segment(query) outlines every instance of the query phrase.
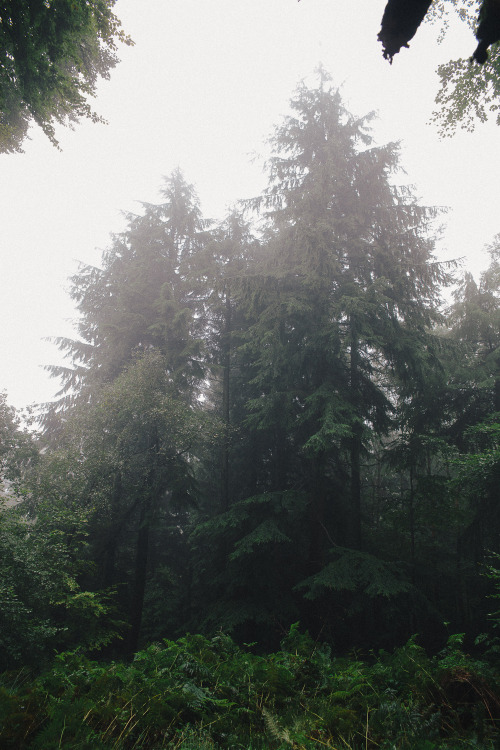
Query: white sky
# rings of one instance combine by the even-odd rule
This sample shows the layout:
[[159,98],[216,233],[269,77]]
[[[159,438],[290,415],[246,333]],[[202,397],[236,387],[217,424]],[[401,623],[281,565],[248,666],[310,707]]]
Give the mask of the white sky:
[[468,266],[476,275],[489,261],[482,249],[500,229],[497,219],[499,132],[494,124],[478,125],[474,134],[459,132],[453,139],[439,140],[436,128],[428,124],[439,83],[435,70],[439,62],[471,55],[476,43],[470,31],[458,24],[440,47],[436,45],[437,28],[424,24],[408,49],[403,49],[391,66],[383,59],[377,37],[385,0],[211,0],[118,0],[114,10],[137,45],[120,49],[121,62],[101,86],[93,107],[110,122],[107,126],[82,123],[73,130],[57,130],[62,152],[55,150],[42,133],[34,129],[22,155],[0,155],[0,320],[0,390],[7,390],[9,404],[19,407],[53,398],[57,385],[40,366],[61,361],[57,348],[42,339],[48,336],[72,335],[71,319],[77,316],[68,294],[68,277],[77,270],[77,261],[98,265],[111,233],[125,228],[122,211],[140,211],[140,202],[158,202],[162,178],[179,165],[188,181],[195,183],[205,217],[222,218],[229,206],[239,199],[259,194],[265,184],[261,158],[252,163],[252,155],[266,153],[264,141],[288,110],[288,102],[299,80],[314,83],[313,71],[320,61],[341,86],[346,106],[358,116],[377,109],[380,118],[374,125],[375,142],[402,141],[402,165],[423,204],[450,206],[439,254],[442,259],[466,256]]

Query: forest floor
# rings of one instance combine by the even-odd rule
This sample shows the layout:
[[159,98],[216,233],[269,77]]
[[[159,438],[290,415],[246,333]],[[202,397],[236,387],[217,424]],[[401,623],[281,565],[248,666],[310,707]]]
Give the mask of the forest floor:
[[229,637],[221,635],[210,639],[196,635],[152,645],[137,654],[131,662],[99,662],[77,651],[59,654],[51,665],[35,677],[27,668],[2,674],[0,681],[0,748],[49,750],[71,748],[82,750],[158,750],[165,747],[186,750],[214,750],[223,749],[270,750],[326,748],[333,750],[364,750],[379,748],[387,750],[437,750],[467,748],[490,750],[500,747],[500,676],[491,661],[475,659],[463,652],[459,635],[451,638],[442,653],[430,658],[414,639],[392,653],[381,652],[366,659],[332,656],[327,646],[319,645],[293,625],[279,652],[262,656],[240,648]]

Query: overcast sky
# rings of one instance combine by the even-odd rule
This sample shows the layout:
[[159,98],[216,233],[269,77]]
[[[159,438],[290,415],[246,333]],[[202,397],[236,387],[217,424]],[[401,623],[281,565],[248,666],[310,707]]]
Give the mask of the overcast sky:
[[140,202],[158,202],[162,178],[178,166],[197,189],[205,217],[221,218],[234,201],[260,193],[266,182],[261,166],[266,153],[265,139],[288,111],[288,102],[298,82],[314,83],[314,70],[321,62],[341,88],[347,108],[359,116],[375,109],[380,117],[373,127],[377,144],[400,140],[405,180],[413,185],[423,204],[449,206],[444,234],[439,244],[439,258],[466,257],[467,266],[477,275],[488,263],[482,248],[497,234],[499,130],[493,123],[478,126],[473,134],[463,132],[443,141],[429,122],[438,85],[436,65],[451,58],[468,57],[476,47],[471,31],[457,23],[442,46],[436,44],[437,29],[425,24],[407,49],[403,49],[391,66],[383,59],[377,37],[386,0],[300,0],[118,0],[114,10],[136,46],[120,50],[121,62],[101,86],[93,107],[108,120],[108,126],[82,123],[72,131],[63,128],[56,133],[63,151],[56,151],[42,133],[32,129],[24,154],[0,155],[0,211],[0,390],[7,390],[8,401],[17,407],[51,399],[58,388],[40,366],[60,361],[58,350],[43,337],[72,335],[71,321],[76,314],[68,293],[68,277],[77,270],[79,261],[98,265],[111,233],[124,229],[123,211],[140,211]]

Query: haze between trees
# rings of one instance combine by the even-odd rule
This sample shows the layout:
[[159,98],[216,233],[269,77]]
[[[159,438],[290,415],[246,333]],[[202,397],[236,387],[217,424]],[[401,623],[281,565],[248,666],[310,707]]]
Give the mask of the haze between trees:
[[[296,621],[341,656],[353,649],[394,649],[416,633],[431,651],[445,647],[447,627],[470,643],[482,632],[494,666],[496,642],[488,619],[497,573],[483,575],[489,552],[498,550],[500,342],[498,241],[490,247],[491,264],[478,283],[466,276],[449,311],[440,309],[440,290],[451,281],[450,268],[435,261],[432,232],[436,209],[419,206],[410,190],[392,184],[398,160],[396,145],[373,146],[367,117],[357,118],[346,110],[326,71],[320,70],[317,88],[297,87],[289,114],[274,131],[267,191],[216,226],[203,219],[194,189],[177,169],[165,182],[160,205],[146,204],[105,252],[101,268],[83,266],[72,280],[72,294],[80,314],[76,339],[56,342],[68,355],[68,368],[52,368],[62,383],[61,400],[46,408],[41,435],[24,434],[8,408],[1,406],[2,470],[23,502],[0,514],[1,654],[4,668],[47,665],[55,649],[131,658],[143,645],[193,631],[212,637],[221,631],[263,650],[275,650]],[[496,720],[482,719],[479,712],[499,705],[496,683],[487,666],[465,662],[483,688],[471,723],[434,731],[435,743],[482,734],[485,748],[497,732]],[[465,663],[456,651],[447,671],[454,681]],[[332,729],[322,729],[323,742],[333,740]],[[189,723],[192,706],[178,713]],[[258,232],[247,216],[261,217]],[[279,731],[268,730],[278,748]]]

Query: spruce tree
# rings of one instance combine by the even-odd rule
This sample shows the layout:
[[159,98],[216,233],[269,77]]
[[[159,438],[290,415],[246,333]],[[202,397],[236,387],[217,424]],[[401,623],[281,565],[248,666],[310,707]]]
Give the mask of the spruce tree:
[[[284,585],[290,587],[288,606],[281,602],[282,611],[300,608],[302,619],[333,614],[337,605],[328,591],[363,586],[372,565],[376,585],[370,586],[370,598],[405,591],[408,585],[368,554],[363,505],[363,468],[373,443],[395,425],[396,392],[423,386],[427,363],[433,359],[429,330],[438,320],[439,285],[448,281],[447,273],[434,260],[430,228],[437,211],[419,206],[409,189],[392,184],[399,163],[396,144],[374,147],[369,132],[370,115],[359,119],[349,113],[325,71],[319,70],[319,85],[312,90],[301,84],[291,102],[292,112],[276,130],[271,142],[273,153],[268,163],[269,185],[263,196],[250,203],[266,218],[265,255],[248,280],[244,307],[249,322],[244,341],[234,354],[245,365],[246,426],[258,439],[259,494],[235,506],[219,524],[234,541],[233,557],[257,563],[256,550],[267,564],[266,585],[281,595]],[[262,513],[247,515],[250,503],[262,509],[267,503],[269,526],[262,526]],[[346,575],[346,554],[361,571],[357,579]],[[272,499],[283,508],[298,501],[301,509],[282,517]],[[314,603],[303,607],[297,592],[322,603],[314,615]],[[244,586],[261,592],[261,601],[266,599],[261,586],[248,578]],[[296,558],[292,564],[287,555],[293,550]]]
[[[271,342],[269,321],[273,320],[272,354],[260,350],[262,361],[258,377],[269,399],[282,392],[281,416],[297,435],[297,450],[321,463],[335,446],[350,474],[350,531],[342,540],[361,546],[360,458],[372,434],[381,434],[388,428],[393,407],[390,392],[390,371],[403,380],[417,375],[422,350],[427,344],[426,333],[438,318],[439,284],[447,280],[443,269],[432,260],[433,243],[427,230],[437,211],[419,206],[409,190],[392,186],[390,178],[398,167],[397,146],[372,147],[368,129],[369,117],[356,119],[346,111],[338,91],[331,87],[327,73],[320,71],[319,87],[311,91],[302,84],[291,104],[294,115],[287,118],[271,140],[275,152],[269,163],[270,184],[262,202],[270,222],[271,236],[267,278],[275,284],[263,301],[255,333],[264,328]],[[264,415],[267,404],[252,403],[253,414]]]
[[[156,586],[155,572],[171,568],[172,581],[182,577],[186,537],[182,533],[188,506],[194,501],[191,446],[177,446],[175,435],[200,414],[200,396],[205,387],[205,364],[202,359],[203,331],[193,267],[211,237],[193,188],[177,169],[165,182],[161,205],[145,204],[141,215],[128,215],[128,229],[114,238],[100,268],[85,266],[73,279],[72,296],[81,315],[78,324],[79,340],[59,339],[58,343],[72,361],[70,368],[50,367],[54,375],[63,378],[62,399],[50,406],[46,416],[46,436],[53,456],[65,451],[69,435],[82,464],[82,484],[73,483],[76,501],[86,503],[92,498],[95,505],[91,518],[91,543],[89,552],[97,566],[97,587],[118,586],[130,619],[129,651],[135,650],[142,627],[144,605],[158,609],[148,593],[148,578]],[[172,598],[183,599],[176,585],[166,598],[164,612],[173,611]],[[163,625],[168,631],[179,618],[175,616]],[[157,635],[150,622],[148,632]]]
[[161,204],[144,204],[142,215],[127,214],[128,228],[122,233],[114,236],[111,246],[103,255],[103,268],[84,265],[72,279],[71,295],[80,314],[77,326],[79,339],[56,338],[56,342],[72,362],[70,367],[48,367],[52,374],[62,380],[61,396],[68,397],[55,405],[57,409],[67,406],[75,395],[85,398],[100,384],[112,382],[136,355],[154,348],[164,355],[168,371],[180,394],[191,399],[203,374],[200,355],[200,341],[195,337],[193,319],[194,305],[186,280],[193,257],[203,248],[208,238],[207,223],[203,218],[193,186],[188,183],[177,169],[165,182],[162,192],[164,200]]

